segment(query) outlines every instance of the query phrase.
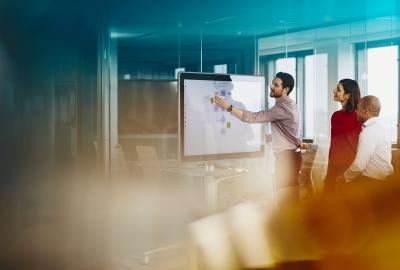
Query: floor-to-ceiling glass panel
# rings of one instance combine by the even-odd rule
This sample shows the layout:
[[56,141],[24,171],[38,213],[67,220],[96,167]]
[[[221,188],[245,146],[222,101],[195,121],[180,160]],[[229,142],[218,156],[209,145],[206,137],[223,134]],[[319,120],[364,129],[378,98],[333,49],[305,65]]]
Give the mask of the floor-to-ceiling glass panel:
[[398,66],[398,45],[394,46],[389,46],[373,48],[368,49],[367,54],[367,94],[377,96],[381,102],[381,110],[380,117],[386,126],[390,128],[391,136],[393,142],[397,141],[397,137],[398,93],[399,89]]

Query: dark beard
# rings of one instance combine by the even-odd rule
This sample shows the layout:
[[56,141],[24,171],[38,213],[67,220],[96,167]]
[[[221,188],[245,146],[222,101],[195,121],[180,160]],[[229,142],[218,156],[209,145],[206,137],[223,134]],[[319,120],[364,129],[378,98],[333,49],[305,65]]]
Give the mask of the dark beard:
[[273,96],[271,91],[270,93],[270,97],[277,98],[283,97],[282,96],[282,94],[278,96],[275,94]]

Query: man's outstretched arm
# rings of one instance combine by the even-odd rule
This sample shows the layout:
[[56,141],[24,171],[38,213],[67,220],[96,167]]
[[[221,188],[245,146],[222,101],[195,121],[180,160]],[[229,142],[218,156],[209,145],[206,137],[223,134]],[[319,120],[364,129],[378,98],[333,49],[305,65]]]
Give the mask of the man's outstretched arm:
[[[239,109],[235,107],[232,107],[231,113],[242,121],[252,123],[262,123],[275,121],[284,119],[287,115],[286,111],[279,107],[275,106],[268,110],[264,110],[257,112],[252,112]],[[213,96],[213,100],[217,106],[226,110],[231,106],[223,97],[219,96]]]

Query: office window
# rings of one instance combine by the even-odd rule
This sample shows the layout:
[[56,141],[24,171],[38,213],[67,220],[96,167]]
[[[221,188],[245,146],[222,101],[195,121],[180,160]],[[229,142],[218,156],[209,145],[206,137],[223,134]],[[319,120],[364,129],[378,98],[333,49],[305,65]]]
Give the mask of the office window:
[[392,142],[397,142],[398,134],[398,129],[397,125],[398,121],[399,99],[399,62],[398,64],[399,49],[398,45],[381,45],[378,43],[374,43],[367,46],[364,44],[359,44],[365,48],[360,48],[357,53],[358,61],[358,78],[363,89],[365,95],[375,95],[381,100],[381,109],[380,116],[384,124],[390,129]]

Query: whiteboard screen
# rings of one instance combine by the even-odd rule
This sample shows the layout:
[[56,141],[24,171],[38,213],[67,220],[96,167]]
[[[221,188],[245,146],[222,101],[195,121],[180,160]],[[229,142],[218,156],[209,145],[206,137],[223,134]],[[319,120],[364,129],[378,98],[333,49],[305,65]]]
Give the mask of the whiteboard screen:
[[178,85],[179,87],[179,134],[180,158],[184,161],[194,161],[219,159],[242,158],[262,155],[264,151],[264,141],[263,128],[262,124],[251,124],[243,122],[225,110],[218,107],[210,101],[210,97],[217,95],[223,96],[227,101],[235,107],[244,110],[256,112],[264,109],[265,99],[265,82],[263,77],[257,76],[195,73],[189,73],[180,73]]

